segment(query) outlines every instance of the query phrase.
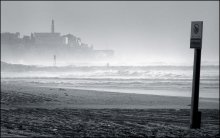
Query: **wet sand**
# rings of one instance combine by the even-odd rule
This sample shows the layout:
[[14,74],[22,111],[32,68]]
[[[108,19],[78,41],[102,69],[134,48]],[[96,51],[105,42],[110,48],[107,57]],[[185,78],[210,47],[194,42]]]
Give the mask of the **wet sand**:
[[199,107],[202,112],[202,125],[201,129],[189,129],[190,107],[190,98],[184,97],[158,96],[152,95],[106,92],[60,88],[41,87],[36,85],[19,84],[1,82],[1,136],[28,136],[49,136],[53,137],[56,136],[95,137],[133,137],[131,136],[144,137],[148,136],[157,137],[213,137],[219,135],[219,103],[217,99],[200,98],[200,105]]
[[[163,108],[171,109],[169,108],[176,109],[190,109],[191,98],[187,97],[160,96],[155,95],[137,94],[126,93],[108,92],[89,90],[71,89],[59,87],[58,88],[42,87],[38,84],[39,85],[33,85],[22,83],[16,84],[18,83],[7,83],[1,82],[1,104],[2,108],[28,107],[47,108],[91,108],[96,109],[111,108],[134,109],[147,109],[151,108],[156,109],[154,108],[165,109]],[[219,109],[219,100],[210,98],[200,98],[199,109]]]

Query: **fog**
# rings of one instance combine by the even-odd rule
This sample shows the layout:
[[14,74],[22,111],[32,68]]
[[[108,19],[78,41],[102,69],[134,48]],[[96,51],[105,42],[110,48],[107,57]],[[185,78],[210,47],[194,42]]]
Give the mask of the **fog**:
[[[181,2],[177,1],[156,2],[150,1],[122,1],[118,2],[114,1],[109,1],[103,2],[95,1],[91,2],[87,1],[82,2],[56,1],[49,1],[45,2],[41,1],[23,2],[9,2],[3,1],[1,4],[1,32],[20,32],[22,36],[37,32],[50,32],[51,26],[51,20],[54,19],[55,23],[55,32],[59,32],[64,35],[70,33],[81,38],[83,42],[94,46],[94,48],[103,50],[107,49],[114,50],[114,57],[110,59],[99,62],[95,60],[88,63],[103,65],[107,63],[111,65],[147,65],[158,64],[181,65],[193,65],[193,56],[194,50],[190,48],[190,33],[191,21],[203,21],[203,39],[202,60],[202,64],[218,64],[219,58],[219,1],[194,1],[196,2],[184,1]],[[44,59],[45,63],[39,60],[34,60],[31,62],[17,61],[17,63],[28,64],[47,64],[51,65],[53,58]],[[70,57],[61,61],[58,57],[57,65],[72,64]],[[3,55],[4,51],[2,51],[1,56],[4,59]],[[10,61],[16,63],[16,60]]]

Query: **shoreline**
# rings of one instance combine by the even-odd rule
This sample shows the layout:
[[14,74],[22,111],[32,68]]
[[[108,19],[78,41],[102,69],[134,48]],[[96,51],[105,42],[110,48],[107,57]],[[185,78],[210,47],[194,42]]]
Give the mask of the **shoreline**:
[[[10,84],[10,83],[18,85],[31,86],[40,87],[61,88],[65,89],[82,90],[98,91],[103,92],[112,92],[130,94],[137,94],[165,96],[172,97],[186,97],[191,98],[192,92],[191,88],[188,85],[187,88],[176,88],[167,86],[163,86],[162,88],[156,86],[154,87],[146,85],[145,87],[129,87],[129,83],[127,88],[127,86],[119,87],[116,85],[103,86],[103,88],[97,81],[98,85],[94,84],[93,84],[89,82],[87,86],[87,81],[77,82],[79,80],[75,79],[77,85],[75,85],[73,80],[72,79],[73,82],[60,81],[56,82],[56,80],[50,80],[50,78],[44,80],[44,78],[36,78],[37,80],[30,78],[29,79],[21,78],[7,79],[3,78],[1,81],[2,84]],[[210,88],[208,89],[204,88],[200,88],[200,92],[199,97],[202,98],[206,98],[215,99],[219,98],[219,89],[215,88]],[[118,85],[120,86],[120,82]]]
[[[9,108],[9,107],[42,108],[72,108],[99,109],[112,108],[112,109],[116,108],[123,109],[156,109],[190,109],[191,98],[187,97],[167,96],[151,95],[147,94],[127,93],[110,92],[106,91],[88,90],[80,89],[64,88],[61,86],[52,87],[48,86],[33,85],[27,84],[23,83],[18,84],[14,83],[1,83],[2,100],[1,103],[2,107]],[[218,98],[214,99],[215,98],[200,98],[199,109],[219,109],[219,104]]]

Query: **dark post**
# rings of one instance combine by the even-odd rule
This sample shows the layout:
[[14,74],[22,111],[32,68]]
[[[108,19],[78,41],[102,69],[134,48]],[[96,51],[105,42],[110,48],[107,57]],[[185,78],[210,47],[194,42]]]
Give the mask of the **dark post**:
[[191,37],[190,48],[194,48],[194,58],[193,75],[192,93],[191,104],[191,115],[190,124],[190,128],[200,128],[201,120],[201,112],[198,111],[199,97],[199,93],[200,75],[200,70],[201,58],[202,40],[202,32],[203,22],[201,21],[195,21],[197,22],[192,22],[191,31]]
[[56,67],[56,55],[54,55],[54,67]]
[[200,128],[200,124],[201,120],[200,121],[201,116],[200,118],[200,113],[198,111],[199,95],[199,91],[200,75],[200,70],[201,54],[201,49],[194,49],[194,59],[193,76],[192,92],[191,105],[191,126],[189,127],[194,128]]

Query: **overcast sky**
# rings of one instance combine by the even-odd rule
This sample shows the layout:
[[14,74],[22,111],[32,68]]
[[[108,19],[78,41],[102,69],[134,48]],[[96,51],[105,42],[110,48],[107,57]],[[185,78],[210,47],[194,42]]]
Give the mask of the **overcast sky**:
[[116,57],[122,62],[154,62],[183,63],[192,64],[194,50],[190,48],[190,33],[191,21],[203,21],[203,39],[202,62],[219,62],[219,1],[197,1],[193,2],[189,1],[167,1],[163,2],[143,1],[123,1],[119,2],[115,1],[107,1],[103,2],[95,1],[90,2],[88,1],[69,2],[53,1],[41,2],[43,1],[19,2],[9,2],[1,1],[1,32],[19,32],[23,35],[30,35],[31,32],[49,32],[51,28],[51,19],[55,19],[55,31],[64,34],[71,33],[81,38],[84,43],[93,44],[95,49],[111,49],[115,50]]

